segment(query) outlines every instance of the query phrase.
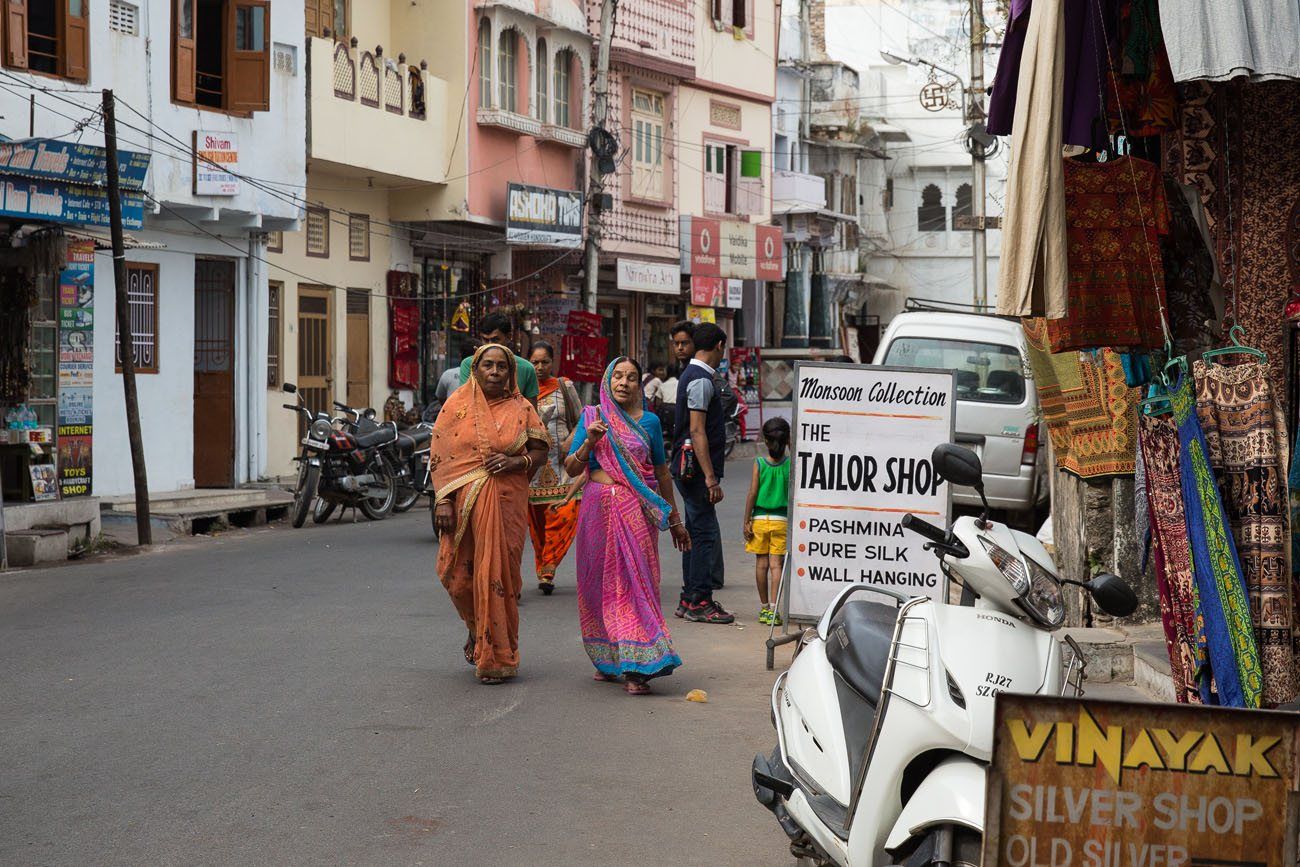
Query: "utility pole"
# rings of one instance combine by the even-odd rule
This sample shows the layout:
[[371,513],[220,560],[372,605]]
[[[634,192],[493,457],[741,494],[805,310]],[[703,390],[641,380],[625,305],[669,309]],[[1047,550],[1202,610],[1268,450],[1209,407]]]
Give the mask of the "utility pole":
[[115,101],[112,89],[104,89],[102,107],[106,154],[107,192],[110,214],[110,224],[114,270],[116,319],[119,335],[118,350],[121,362],[129,443],[134,474],[135,506],[138,542],[142,547],[152,544],[147,476],[142,443],[127,284],[126,263],[122,219],[115,119]]
[[[976,307],[988,306],[987,271],[986,199],[986,168],[984,147],[972,137],[967,140],[972,157],[973,178],[972,189],[972,216],[974,221],[972,242],[974,277],[974,303]],[[986,122],[985,103],[984,62],[985,30],[982,0],[971,0],[970,31],[970,82],[966,121],[971,131],[976,123],[982,125]]]
[[[604,181],[598,160],[593,152],[587,197],[588,229],[585,251],[584,284],[581,296],[581,308],[588,313],[596,313],[603,205]],[[612,38],[617,0],[601,0],[601,28],[594,88],[592,128],[604,131],[608,120],[608,81]]]

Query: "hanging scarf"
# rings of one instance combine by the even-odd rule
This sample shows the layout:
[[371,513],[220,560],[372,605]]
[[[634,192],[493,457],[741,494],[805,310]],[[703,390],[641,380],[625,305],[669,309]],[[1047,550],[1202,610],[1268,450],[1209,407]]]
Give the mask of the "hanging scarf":
[[583,412],[588,426],[597,418],[606,423],[608,432],[594,448],[594,453],[600,466],[614,481],[635,493],[651,522],[660,530],[667,529],[670,506],[647,482],[653,478],[653,467],[650,463],[651,443],[645,431],[614,399],[611,386],[613,371],[618,364],[629,359],[620,356],[609,363],[601,380],[599,408],[589,407]]
[[[1182,489],[1192,561],[1212,674],[1218,690],[1218,703],[1235,707],[1259,708],[1263,684],[1262,671],[1244,580],[1233,538],[1229,531],[1217,484],[1209,463],[1206,441],[1198,419],[1191,375],[1185,369],[1168,394],[1179,430]],[[1205,703],[1213,703],[1208,678],[1203,677],[1200,686]]]

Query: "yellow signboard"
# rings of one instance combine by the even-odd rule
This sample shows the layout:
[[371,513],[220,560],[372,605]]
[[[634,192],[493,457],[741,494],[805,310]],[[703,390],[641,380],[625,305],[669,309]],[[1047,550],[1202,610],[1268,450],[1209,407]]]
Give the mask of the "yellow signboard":
[[1294,865],[1296,861],[1296,746],[1300,731],[1300,715],[1191,706],[1080,700],[1001,693],[997,700],[993,759],[987,793],[983,867],[1234,867],[1238,865]]

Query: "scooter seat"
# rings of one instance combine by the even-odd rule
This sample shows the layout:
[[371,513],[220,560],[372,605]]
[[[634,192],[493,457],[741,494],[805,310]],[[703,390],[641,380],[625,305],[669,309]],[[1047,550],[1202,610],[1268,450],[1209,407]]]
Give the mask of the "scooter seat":
[[393,425],[386,425],[375,430],[364,433],[355,434],[353,438],[358,448],[366,449],[390,443],[397,439],[397,433]]
[[399,433],[398,438],[399,448],[403,456],[410,457],[416,450],[430,442],[431,438],[431,431],[425,428],[414,428]]
[[830,633],[826,640],[826,656],[833,670],[874,708],[879,706],[885,673],[888,663],[898,611],[896,607],[861,599],[847,601],[833,617],[830,624]]

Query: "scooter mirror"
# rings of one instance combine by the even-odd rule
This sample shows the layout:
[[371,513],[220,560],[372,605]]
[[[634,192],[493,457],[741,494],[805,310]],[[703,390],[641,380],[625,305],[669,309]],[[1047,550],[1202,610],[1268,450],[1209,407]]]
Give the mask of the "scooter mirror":
[[950,483],[967,487],[982,488],[982,467],[980,459],[972,450],[953,444],[944,443],[936,447],[932,454],[932,463],[939,476]]
[[286,382],[282,386],[282,391],[286,393],[293,394],[297,392],[296,384]]
[[1098,605],[1108,614],[1118,617],[1127,617],[1136,611],[1139,601],[1135,592],[1121,577],[1102,572],[1090,580],[1085,585]]

